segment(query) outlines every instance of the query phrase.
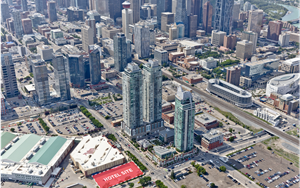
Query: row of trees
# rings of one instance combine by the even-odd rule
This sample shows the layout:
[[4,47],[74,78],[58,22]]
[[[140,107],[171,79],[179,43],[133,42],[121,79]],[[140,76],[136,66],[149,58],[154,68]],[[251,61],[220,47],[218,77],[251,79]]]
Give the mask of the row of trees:
[[42,118],[38,118],[39,122],[46,132],[48,133],[49,129],[50,129],[47,125],[43,120]]
[[135,164],[141,169],[139,170],[145,171],[148,169],[135,157],[137,156],[135,156],[129,151],[124,152],[133,160],[133,162],[137,163]]
[[94,118],[89,111],[83,106],[80,106],[80,109],[83,114],[91,120],[94,125],[98,128],[102,128],[103,126],[96,118],[95,120],[95,116]]
[[165,185],[164,184],[161,180],[160,180],[158,180],[155,182],[157,187],[160,188],[169,188]]
[[194,163],[196,162],[195,161],[191,162],[191,165],[196,168],[198,176],[200,176],[202,174],[206,174],[206,169],[198,164]]
[[151,181],[151,177],[147,176],[144,177],[139,179],[141,180],[139,181],[142,186],[144,186],[148,185]]

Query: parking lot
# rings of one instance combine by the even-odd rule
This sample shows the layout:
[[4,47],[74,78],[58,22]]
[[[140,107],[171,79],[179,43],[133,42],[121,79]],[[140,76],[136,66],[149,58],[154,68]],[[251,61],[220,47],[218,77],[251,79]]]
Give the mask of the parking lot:
[[104,117],[106,116],[110,116],[113,119],[117,119],[122,117],[123,109],[123,104],[121,99],[120,101],[112,102],[97,106],[95,109]]
[[52,114],[47,118],[48,122],[52,125],[59,134],[71,135],[75,135],[79,133],[86,133],[91,130],[95,130],[95,127],[89,119],[78,109],[71,109],[73,110],[69,110]]
[[180,185],[185,185],[189,188],[200,187],[207,187],[207,183],[208,184],[211,182],[215,184],[217,188],[228,188],[233,187],[240,188],[244,187],[238,182],[235,183],[231,178],[227,177],[227,174],[223,172],[221,172],[211,165],[209,164],[207,164],[203,166],[206,170],[207,174],[200,178],[195,170],[193,173],[186,176],[185,177],[185,178],[178,181],[175,183],[180,187],[182,186]]
[[8,131],[12,131],[13,128],[15,130],[12,132],[27,134],[36,134],[40,135],[45,134],[45,131],[39,123],[38,121],[27,122],[26,121],[18,123],[17,123],[13,125],[10,125],[5,129],[2,130]]
[[[300,187],[298,182],[299,177],[295,177],[298,175],[298,169],[288,161],[283,158],[279,157],[272,153],[272,151],[267,150],[265,146],[261,144],[258,144],[251,149],[246,151],[244,150],[238,153],[234,156],[230,157],[229,163],[249,177],[249,178],[254,180],[255,182],[259,182],[264,187],[291,187],[289,186],[296,187]],[[283,181],[285,185],[277,186],[282,183]]]

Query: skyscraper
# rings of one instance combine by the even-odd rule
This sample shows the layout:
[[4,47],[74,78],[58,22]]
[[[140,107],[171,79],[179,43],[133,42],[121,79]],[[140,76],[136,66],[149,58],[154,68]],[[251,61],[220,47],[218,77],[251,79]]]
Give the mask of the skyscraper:
[[47,9],[49,21],[52,22],[57,21],[57,17],[56,6],[56,2],[54,1],[48,1],[47,4]]
[[247,40],[252,42],[253,44],[252,53],[254,54],[256,53],[256,49],[258,37],[258,34],[256,32],[250,31],[242,31],[242,35],[241,40]]
[[163,11],[164,13],[165,7],[165,0],[157,0],[157,20],[158,28],[161,29],[161,15]]
[[36,12],[40,13],[44,15],[45,15],[45,11],[47,8],[47,3],[46,2],[48,1],[44,0],[35,0],[36,10]]
[[226,32],[214,30],[212,32],[211,43],[212,45],[219,46],[223,46],[224,42],[224,36],[226,36]]
[[251,10],[251,2],[250,4],[247,0],[244,4],[244,11],[246,12]]
[[71,99],[70,88],[69,82],[67,76],[67,59],[59,52],[55,53],[53,53],[53,59],[52,61],[54,69],[55,88],[55,90],[62,100],[69,100]]
[[43,60],[39,59],[40,60],[32,60],[32,67],[34,78],[35,89],[38,97],[38,102],[40,105],[44,105],[50,103],[51,101],[49,85],[48,74],[47,66]]
[[261,28],[263,24],[262,22],[263,18],[263,10],[253,10],[249,11],[248,23],[248,27],[247,30],[250,31],[256,32],[259,36],[260,34]]
[[[128,53],[128,48],[130,48],[130,44],[131,45],[129,41],[127,42],[125,35],[122,33],[117,33],[119,34],[115,35],[113,41],[114,39],[113,45],[114,43],[114,61],[115,69],[120,72],[124,71],[124,70],[129,62],[128,60],[128,56],[127,51]],[[131,53],[130,54],[131,56]]]
[[188,34],[188,23],[186,7],[186,1],[184,0],[176,0],[176,9],[175,18],[175,22],[178,23],[180,22],[184,24],[184,36],[187,36]]
[[86,4],[88,4],[87,0],[74,0],[75,5],[73,5],[79,9],[81,9],[86,10],[88,5]]
[[172,0],[165,0],[165,10],[163,11],[168,12],[172,12]]
[[143,90],[142,83],[143,85],[142,71],[140,70],[138,65],[134,63],[129,63],[122,74],[122,84],[123,106],[123,117],[122,128],[127,134],[131,136],[135,136],[136,133],[134,128],[140,127],[143,123],[143,99]]
[[290,34],[286,33],[281,34],[279,35],[279,39],[278,43],[281,47],[285,47],[289,45]]
[[212,20],[213,8],[209,1],[208,1],[204,4],[203,9],[203,26],[206,33],[206,34],[211,33],[212,24]]
[[125,35],[128,40],[129,38],[129,24],[133,24],[133,17],[132,10],[128,8],[130,8],[130,3],[127,1],[126,1],[122,3],[122,5],[124,9],[123,11],[122,9],[122,23],[123,31],[125,31]]
[[87,53],[89,49],[88,50],[88,46],[94,44],[94,30],[90,27],[86,25],[84,25],[81,30],[82,34],[82,47]]
[[192,0],[192,5],[191,10],[192,8],[192,13],[195,15],[197,15],[197,28],[199,24],[201,21],[202,23],[202,13],[203,15],[202,10],[202,4],[203,4],[202,0]]
[[279,37],[280,33],[281,35],[281,30],[283,26],[283,23],[280,21],[270,21],[268,27],[268,31],[267,38],[273,40],[278,41]]
[[241,58],[243,60],[251,58],[251,57],[253,53],[253,43],[250,41],[246,40],[242,40],[242,41],[237,42],[236,51],[236,57]]
[[68,64],[69,68],[70,82],[73,87],[75,87],[79,88],[84,87],[85,83],[84,82],[84,67],[83,56],[81,55],[67,55]]
[[102,16],[109,16],[109,9],[108,0],[95,0],[96,3],[95,4],[97,12]]
[[5,97],[9,98],[18,96],[19,95],[19,91],[18,89],[16,76],[14,64],[12,59],[12,55],[9,53],[3,53],[5,54],[1,54],[1,70],[2,80],[4,88],[4,93]]
[[93,32],[93,39],[94,43],[97,43],[96,32],[96,24],[95,19],[92,19],[90,18],[86,20],[85,23],[85,24],[91,28]]
[[238,1],[234,1],[234,3],[232,11],[232,21],[237,21],[239,18],[240,9],[240,5]]
[[23,11],[28,11],[27,0],[21,0],[21,6]]
[[230,67],[232,68],[228,68],[227,71],[226,78],[226,82],[230,83],[234,85],[239,86],[239,84],[241,73],[241,68],[239,67]]
[[12,13],[14,21],[13,24],[14,22],[14,28],[16,37],[18,38],[22,37],[23,31],[21,17],[21,12],[17,10],[13,11]]
[[133,17],[133,23],[135,23],[139,22],[140,18],[140,1],[138,0],[130,0],[130,7],[132,11]]
[[24,34],[32,34],[33,33],[32,28],[32,23],[31,19],[27,18],[26,19],[22,19],[22,26]]
[[116,20],[117,19],[115,18],[122,17],[122,4],[123,0],[110,0],[109,2],[108,0],[109,10],[110,18],[114,19],[115,22]]
[[146,63],[143,67],[144,72],[143,87],[143,113],[144,121],[151,123],[158,121],[160,122],[162,118],[162,77],[161,66],[159,65],[157,60],[149,60],[149,63]]
[[138,22],[140,23],[135,24],[134,29],[134,39],[135,49],[140,59],[141,58],[145,58],[149,56],[150,48],[150,31],[149,27],[144,24],[143,22]]
[[190,0],[186,0],[186,11],[187,15],[188,15],[192,13],[192,1]]
[[197,25],[198,25],[197,20],[198,22],[197,15],[190,14],[189,16],[188,14],[188,37],[191,38],[196,37]]
[[237,38],[236,40],[236,35],[227,35],[229,36],[224,36],[224,42],[223,46],[232,50],[234,50],[234,47],[235,49]]
[[100,46],[96,45],[89,45],[89,60],[90,72],[90,76],[91,84],[93,85],[98,84],[101,80],[101,66],[100,62],[101,50]]
[[214,22],[214,30],[217,30],[227,32],[225,33],[229,34],[231,33],[232,21],[232,9],[234,4],[234,0],[216,0]]
[[6,19],[10,17],[9,12],[9,8],[8,4],[2,1],[1,4],[1,19],[2,23],[6,23]]
[[174,22],[174,13],[168,12],[163,12],[161,15],[161,30],[167,32],[168,32],[167,27],[168,29],[167,25],[175,23]]
[[191,150],[193,148],[194,138],[194,128],[195,108],[195,104],[192,98],[192,94],[188,91],[183,91],[182,87],[180,86],[179,86],[176,93],[175,98],[174,129],[175,130],[174,141],[176,149],[183,152]]

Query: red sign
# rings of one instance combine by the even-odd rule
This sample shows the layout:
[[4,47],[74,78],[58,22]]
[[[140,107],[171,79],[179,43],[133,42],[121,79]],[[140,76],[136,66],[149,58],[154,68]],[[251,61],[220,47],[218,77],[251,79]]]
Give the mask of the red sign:
[[132,179],[138,176],[143,175],[143,172],[138,168],[134,162],[129,162],[129,163],[113,168],[113,169],[102,172],[93,176],[94,179],[97,183],[100,188],[108,188],[121,183],[128,180]]

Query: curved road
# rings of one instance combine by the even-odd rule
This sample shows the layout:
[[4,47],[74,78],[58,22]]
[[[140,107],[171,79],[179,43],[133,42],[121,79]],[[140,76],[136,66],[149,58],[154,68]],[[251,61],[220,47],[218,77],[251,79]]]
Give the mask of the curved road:
[[240,109],[233,105],[210,94],[204,91],[191,86],[185,82],[174,77],[164,72],[162,74],[173,80],[189,88],[196,93],[197,93],[203,98],[210,102],[213,105],[222,109],[238,115],[258,125],[267,131],[275,135],[292,143],[298,146],[300,141],[296,138],[281,131],[276,128],[272,127],[268,124],[262,121],[257,118],[250,115],[244,112]]

